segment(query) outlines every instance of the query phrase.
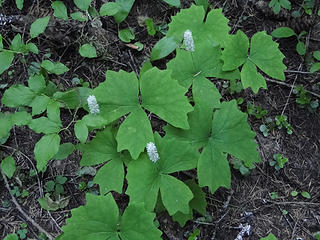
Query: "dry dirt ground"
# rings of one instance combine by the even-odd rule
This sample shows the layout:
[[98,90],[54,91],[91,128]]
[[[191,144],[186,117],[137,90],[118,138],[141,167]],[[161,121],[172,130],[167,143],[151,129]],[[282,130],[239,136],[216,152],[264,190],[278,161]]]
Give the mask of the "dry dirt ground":
[[[262,161],[248,176],[243,177],[237,169],[232,170],[232,189],[219,189],[214,195],[207,193],[207,218],[196,217],[182,228],[166,214],[160,214],[157,219],[163,232],[163,239],[187,239],[190,233],[197,228],[201,231],[198,239],[234,240],[241,230],[240,225],[251,225],[250,235],[243,238],[257,240],[271,232],[281,240],[312,239],[313,232],[320,231],[320,110],[310,113],[307,109],[299,107],[292,91],[294,86],[300,84],[313,93],[312,97],[316,100],[319,94],[320,73],[309,74],[305,59],[297,54],[295,47],[297,40],[292,38],[278,40],[280,49],[285,54],[286,78],[285,83],[267,80],[268,90],[262,90],[256,95],[247,90],[232,95],[222,86],[224,82],[219,82],[220,90],[225,100],[242,97],[245,102],[240,106],[246,112],[246,103],[251,102],[267,110],[269,117],[273,118],[278,115],[285,114],[293,128],[292,136],[284,130],[273,129],[266,138],[258,129],[264,121],[251,115],[249,121],[256,134]],[[52,80],[63,89],[68,89],[72,78],[77,77],[89,82],[93,88],[105,79],[105,70],[122,70],[138,72],[144,60],[149,57],[152,47],[162,36],[151,37],[140,23],[143,17],[152,17],[156,23],[170,23],[170,16],[175,15],[179,10],[170,7],[161,1],[153,0],[137,0],[129,16],[120,26],[135,28],[136,40],[144,44],[144,50],[139,52],[126,46],[117,38],[117,26],[111,17],[101,18],[103,28],[92,30],[90,24],[66,24],[57,23],[38,40],[39,55],[29,54],[25,65],[16,59],[10,70],[15,70],[10,77],[7,72],[2,75],[2,83],[8,83],[8,87],[15,83],[26,83],[28,63],[41,60],[45,53],[51,53],[51,60],[63,62],[70,68],[69,72]],[[19,168],[20,189],[25,188],[30,192],[29,197],[17,198],[19,206],[38,224],[53,236],[59,235],[67,217],[70,217],[70,210],[85,203],[83,191],[78,190],[78,186],[81,181],[89,182],[90,177],[79,177],[77,173],[81,156],[77,151],[63,161],[51,162],[46,172],[35,177],[29,177],[29,169],[34,169],[33,146],[41,138],[26,127],[14,127],[7,142],[0,146],[2,156],[13,154]],[[308,52],[320,49],[320,19],[301,18],[293,21],[285,12],[279,17],[258,6],[255,0],[218,0],[210,1],[213,8],[223,8],[223,13],[229,18],[232,34],[241,29],[250,36],[259,31],[265,30],[269,33],[279,26],[290,26],[297,31],[308,31],[303,40],[307,42]],[[0,12],[6,15],[23,15],[27,20],[0,28],[1,33],[5,39],[11,39],[18,32],[27,35],[29,26],[33,19],[52,13],[50,1],[40,0],[35,1],[25,0],[23,11],[18,11],[13,0],[4,0]],[[38,239],[38,228],[24,217],[12,202],[3,180],[0,180],[0,239],[19,229],[22,222],[28,222],[28,239]],[[49,180],[53,180],[58,174],[67,177],[64,195],[71,198],[67,207],[50,213],[40,208],[37,200],[44,190],[44,184]],[[80,45],[89,39],[94,43],[99,52],[98,59],[88,60],[80,57],[77,50]],[[278,171],[268,165],[274,153],[280,153],[289,159],[284,168]],[[306,191],[312,196],[308,200],[300,195],[293,197],[289,193],[294,190],[299,191]],[[73,135],[63,133],[61,137],[63,142],[77,142]],[[116,198],[120,207],[126,205],[128,198],[117,194]],[[62,111],[63,124],[67,124],[72,120],[68,111]],[[74,9],[73,0],[65,1],[68,9]],[[182,0],[182,8],[190,7],[191,1]],[[302,1],[291,1],[294,8],[298,9]],[[18,179],[13,179],[8,182],[13,186],[19,186]],[[93,4],[98,10],[103,1],[95,0]],[[162,69],[165,65],[165,61],[160,61],[155,64]],[[319,1],[315,0],[315,10],[319,8]],[[1,105],[1,112],[10,110]],[[272,192],[277,193],[277,198],[270,197]],[[0,90],[1,97],[6,88]],[[159,122],[160,129],[163,124]]]

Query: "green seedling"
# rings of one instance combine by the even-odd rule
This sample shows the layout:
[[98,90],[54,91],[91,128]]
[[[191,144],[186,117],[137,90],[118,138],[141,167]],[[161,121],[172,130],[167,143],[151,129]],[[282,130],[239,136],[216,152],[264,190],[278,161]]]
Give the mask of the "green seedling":
[[27,228],[27,224],[26,223],[22,223],[20,226],[20,228],[17,232],[18,235],[21,240],[26,239],[26,236],[28,232]]
[[260,106],[257,106],[253,104],[255,103],[248,102],[247,105],[247,112],[249,115],[253,115],[254,116],[258,119],[262,119],[264,117],[268,114],[268,111],[264,109]]
[[291,125],[292,124],[289,124],[287,120],[287,116],[283,115],[279,115],[275,117],[275,122],[278,129],[280,129],[285,128],[287,133],[287,134],[291,135],[293,131],[293,129]]
[[269,4],[269,6],[273,11],[276,15],[277,14],[280,12],[281,8],[288,9],[286,10],[291,10],[291,2],[288,0],[271,0]]
[[312,55],[313,55],[313,57],[316,61],[315,63],[314,60],[310,68],[310,72],[314,73],[315,72],[320,70],[320,50],[316,51],[314,51]]
[[269,235],[263,238],[260,238],[260,240],[278,240],[278,238],[276,238],[271,232]]
[[245,166],[244,162],[241,160],[233,157],[232,159],[231,157],[231,163],[234,169],[236,169],[240,171],[240,172],[243,176],[247,176],[251,173],[249,172],[255,168],[255,166],[248,166],[250,167]]
[[287,38],[293,36],[294,36],[298,39],[297,40],[296,50],[299,55],[305,55],[306,53],[306,47],[305,43],[301,40],[304,35],[306,35],[307,32],[306,31],[302,31],[302,32],[298,34],[294,32],[294,30],[289,27],[279,27],[272,32],[271,35],[276,38]]
[[45,191],[49,193],[53,194],[53,196],[57,197],[59,195],[64,194],[64,189],[63,184],[65,184],[67,180],[67,178],[62,176],[58,175],[55,180],[56,181],[49,180],[51,181],[46,182],[45,187]]
[[146,20],[145,18],[144,24],[146,27],[149,35],[152,36],[156,35],[157,32],[161,33],[162,35],[166,35],[168,29],[168,25],[165,23],[158,24],[154,23],[153,19],[151,18],[147,18]]
[[284,155],[281,154],[274,154],[273,157],[274,160],[270,160],[269,163],[269,165],[274,167],[277,171],[283,168],[285,163],[288,162],[288,159],[282,156]]
[[293,191],[291,191],[290,195],[293,197],[295,197],[299,195],[300,193],[301,195],[301,196],[307,199],[310,199],[311,197],[309,193],[305,191],[299,192],[295,190]]
[[278,193],[276,192],[272,192],[268,195],[270,195],[270,198],[274,200],[275,199],[279,198]]
[[315,112],[319,105],[318,99],[313,99],[310,93],[307,92],[301,84],[299,85],[297,85],[293,90],[293,92],[296,96],[296,102],[297,102],[299,107],[303,108],[307,108],[309,112]]

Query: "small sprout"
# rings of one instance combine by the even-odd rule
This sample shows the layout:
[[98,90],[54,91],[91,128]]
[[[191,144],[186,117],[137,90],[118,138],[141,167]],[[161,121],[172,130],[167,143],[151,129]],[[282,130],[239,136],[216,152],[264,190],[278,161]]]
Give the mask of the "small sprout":
[[277,171],[284,167],[284,164],[289,160],[281,155],[283,154],[274,154],[273,157],[274,160],[271,160],[269,163],[270,166],[274,166]]
[[268,195],[270,195],[271,199],[277,199],[279,197],[277,193],[276,192],[272,192]]
[[282,209],[282,213],[285,215],[289,214],[288,213],[288,211],[284,209],[283,211]]
[[300,193],[298,192],[294,190],[295,191],[291,191],[290,195],[293,197],[295,197]]
[[311,197],[309,193],[305,191],[304,191],[300,193],[302,194],[301,195],[305,198],[310,199]]

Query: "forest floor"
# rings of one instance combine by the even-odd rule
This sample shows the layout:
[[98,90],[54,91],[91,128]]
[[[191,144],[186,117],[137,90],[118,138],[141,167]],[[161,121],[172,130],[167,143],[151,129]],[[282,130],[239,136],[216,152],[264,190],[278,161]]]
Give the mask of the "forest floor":
[[[198,239],[234,240],[241,230],[240,226],[251,225],[250,235],[243,238],[257,240],[271,232],[281,240],[312,239],[313,234],[320,230],[320,112],[319,107],[312,112],[296,103],[296,96],[293,91],[295,86],[302,84],[311,94],[311,98],[320,100],[320,73],[309,74],[308,53],[320,49],[320,19],[311,21],[311,16],[294,20],[285,11],[280,15],[275,15],[264,7],[259,6],[263,1],[241,0],[210,0],[212,8],[223,8],[223,12],[230,21],[229,25],[233,34],[240,29],[250,36],[257,32],[265,30],[269,34],[278,26],[290,26],[297,32],[304,30],[308,33],[302,38],[307,45],[307,56],[300,56],[295,49],[297,42],[295,37],[277,40],[280,49],[285,56],[284,62],[287,67],[286,79],[283,83],[267,78],[267,90],[260,90],[258,94],[253,94],[251,90],[243,90],[238,93],[231,94],[224,81],[218,81],[218,87],[224,100],[243,98],[244,102],[240,106],[243,111],[247,111],[247,105],[253,104],[267,110],[267,115],[261,119],[249,114],[248,120],[255,133],[262,161],[244,177],[237,169],[232,169],[232,189],[220,189],[213,195],[207,191],[207,218],[196,217],[182,228],[166,214],[157,216],[164,239],[186,239],[195,228],[201,230]],[[1,84],[9,84],[0,90],[0,98],[8,87],[16,83],[25,83],[28,78],[29,63],[41,61],[45,54],[50,53],[52,61],[60,61],[70,68],[70,72],[52,79],[62,89],[69,88],[74,77],[88,81],[93,88],[105,79],[105,70],[121,70],[139,72],[143,62],[150,56],[151,49],[162,36],[149,36],[145,26],[141,25],[141,18],[150,17],[157,23],[170,23],[170,18],[180,10],[171,7],[159,0],[136,0],[128,18],[119,26],[135,28],[136,41],[140,42],[145,46],[141,52],[129,47],[117,38],[118,26],[111,17],[101,17],[102,27],[93,31],[90,22],[77,25],[70,23],[53,27],[42,36],[37,44],[39,51],[38,55],[28,54],[26,64],[16,59],[8,72],[2,75]],[[85,192],[78,189],[79,183],[91,181],[92,177],[78,175],[81,154],[76,151],[65,160],[51,162],[45,173],[30,178],[29,173],[35,166],[33,147],[41,137],[26,127],[14,127],[7,142],[0,146],[0,153],[6,156],[13,154],[19,169],[18,177],[9,181],[11,187],[17,186],[19,190],[26,189],[30,194],[26,197],[17,197],[19,206],[37,223],[53,236],[58,236],[65,221],[70,215],[70,210],[79,206],[85,204]],[[29,239],[38,239],[38,229],[24,217],[12,202],[10,194],[5,187],[3,180],[0,180],[0,240],[10,233],[21,229],[21,223],[26,222]],[[67,178],[64,188],[64,197],[70,197],[68,206],[62,209],[50,212],[42,209],[37,200],[45,190],[46,181],[55,179],[60,175]],[[53,14],[50,1],[40,0],[35,1],[25,0],[23,11],[18,11],[12,0],[7,0],[2,3],[1,13],[7,15],[23,15],[35,18]],[[274,118],[282,114],[286,115],[294,133],[289,134],[283,129],[272,128],[266,138],[258,128],[265,123],[266,117]],[[12,39],[17,32],[28,35],[28,22],[8,25],[0,28],[1,35],[6,39]],[[79,56],[77,48],[89,39],[92,41],[98,50],[99,57],[95,59],[86,59]],[[289,159],[284,168],[277,171],[268,163],[273,159],[273,155],[278,153]],[[78,142],[74,136],[64,133],[61,137],[63,142]],[[65,110],[60,114],[64,125],[70,122],[71,115]],[[310,199],[299,195],[294,197],[289,194],[293,191],[310,193]],[[127,200],[126,196],[118,196],[119,205],[125,205]],[[301,1],[291,1],[294,9],[301,8]],[[182,8],[190,7],[192,1],[182,0]],[[99,9],[102,4],[102,0],[95,0],[92,5]],[[64,1],[69,9],[74,9],[73,1]],[[163,60],[154,63],[160,68],[166,67]],[[314,13],[319,9],[319,2],[315,0]],[[8,111],[6,107],[0,105],[1,112]],[[91,191],[97,190],[92,186]]]

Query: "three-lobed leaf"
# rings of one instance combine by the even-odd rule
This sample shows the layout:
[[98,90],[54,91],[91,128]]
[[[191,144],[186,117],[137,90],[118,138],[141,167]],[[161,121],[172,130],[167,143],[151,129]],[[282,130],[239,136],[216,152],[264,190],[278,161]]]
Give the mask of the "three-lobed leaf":
[[86,205],[73,210],[72,211],[72,217],[67,220],[67,225],[62,228],[63,234],[60,238],[60,240],[72,240],[74,239],[85,240],[93,238],[99,240],[107,239],[118,240],[148,240],[152,239],[156,240],[161,239],[161,233],[155,226],[153,222],[155,215],[156,214],[145,211],[143,205],[129,205],[125,210],[122,216],[120,216],[118,207],[111,194],[104,196],[98,196],[87,194],[86,197]]
[[128,184],[127,194],[130,196],[130,200],[134,203],[144,202],[146,209],[151,211],[154,209],[160,190],[163,203],[171,216],[178,212],[189,213],[189,203],[193,197],[191,190],[181,181],[170,175],[172,173],[180,171],[192,169],[197,165],[198,153],[185,142],[165,138],[161,138],[157,133],[155,136],[155,144],[157,147],[160,159],[154,163],[148,158],[146,154],[142,154],[138,159],[129,163],[127,176]]
[[240,29],[235,35],[231,37],[230,41],[227,42],[221,58],[224,61],[223,70],[228,71],[236,69],[242,65],[243,65],[241,72],[241,81],[244,88],[251,87],[256,94],[260,88],[266,88],[266,83],[262,75],[257,72],[256,66],[266,74],[274,78],[281,80],[285,80],[284,71],[286,66],[282,63],[284,56],[278,48],[278,44],[272,41],[272,38],[264,32],[259,32],[253,35],[250,45],[250,52],[248,55],[249,43],[249,39]]

